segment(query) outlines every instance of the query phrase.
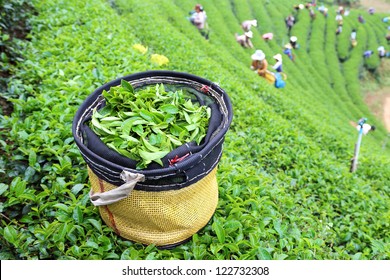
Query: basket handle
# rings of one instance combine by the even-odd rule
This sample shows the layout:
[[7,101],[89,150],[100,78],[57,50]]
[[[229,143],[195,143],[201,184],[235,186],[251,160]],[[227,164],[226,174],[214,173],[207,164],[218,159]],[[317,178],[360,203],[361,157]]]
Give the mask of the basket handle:
[[119,201],[129,196],[131,192],[134,188],[137,183],[141,181],[145,181],[145,175],[138,173],[133,173],[123,170],[120,175],[120,177],[125,183],[118,187],[109,191],[105,192],[97,193],[93,193],[91,189],[90,194],[89,192],[90,200],[94,206],[103,206],[111,204]]

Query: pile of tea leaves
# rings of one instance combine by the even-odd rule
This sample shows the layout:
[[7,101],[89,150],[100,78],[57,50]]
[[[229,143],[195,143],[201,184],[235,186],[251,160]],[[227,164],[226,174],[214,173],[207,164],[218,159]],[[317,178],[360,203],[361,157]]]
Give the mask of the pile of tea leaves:
[[166,90],[163,84],[159,84],[135,90],[129,82],[122,80],[119,86],[111,87],[109,91],[102,91],[107,104],[99,110],[94,109],[90,124],[91,128],[107,146],[122,155],[137,161],[136,169],[144,169],[153,161],[163,166],[161,159],[170,152],[185,143],[194,141],[199,145],[207,133],[208,123],[211,113],[210,108],[193,101],[190,93],[183,89],[172,91]]

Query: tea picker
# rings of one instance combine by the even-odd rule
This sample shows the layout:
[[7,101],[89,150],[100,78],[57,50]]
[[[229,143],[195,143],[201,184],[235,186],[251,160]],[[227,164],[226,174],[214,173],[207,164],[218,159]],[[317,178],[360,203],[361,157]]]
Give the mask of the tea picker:
[[354,122],[351,121],[350,124],[356,127],[357,130],[359,131],[357,143],[355,145],[354,156],[351,161],[350,173],[351,172],[355,172],[357,169],[359,152],[361,144],[361,142],[363,134],[365,135],[370,131],[374,131],[376,126],[372,126],[366,123],[367,119],[368,118],[361,118],[358,122],[357,126]]

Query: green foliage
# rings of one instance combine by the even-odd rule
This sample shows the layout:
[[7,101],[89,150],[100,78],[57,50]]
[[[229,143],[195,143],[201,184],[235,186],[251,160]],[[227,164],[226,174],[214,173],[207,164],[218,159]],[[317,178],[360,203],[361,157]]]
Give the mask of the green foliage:
[[185,143],[194,142],[199,145],[205,136],[211,111],[207,106],[200,106],[198,102],[193,103],[191,99],[191,93],[184,90],[166,90],[163,84],[159,84],[138,90],[134,90],[130,83],[122,79],[120,86],[112,87],[108,92],[104,90],[102,94],[106,101],[106,105],[100,110],[94,109],[90,125],[92,129],[108,147],[129,158],[137,161],[137,169],[144,169],[153,161],[163,166],[161,159],[171,151]]
[[[12,97],[14,111],[11,116],[0,116],[0,129],[5,138],[0,140],[0,259],[301,259],[389,259],[389,188],[390,176],[389,147],[381,148],[387,133],[380,123],[375,134],[364,136],[358,171],[349,174],[349,162],[358,133],[347,122],[365,116],[372,122],[377,122],[362,102],[358,77],[364,65],[362,54],[367,45],[381,36],[375,22],[381,18],[375,15],[363,26],[359,26],[357,48],[350,48],[348,29],[355,28],[357,11],[353,10],[344,23],[343,35],[336,38],[333,8],[327,20],[318,13],[315,22],[310,21],[306,10],[301,11],[293,30],[302,47],[295,51],[296,62],[289,61],[284,55],[283,67],[288,77],[286,89],[277,90],[250,70],[250,55],[255,51],[241,48],[234,40],[234,33],[240,31],[240,22],[246,19],[257,18],[259,22],[253,42],[257,48],[264,50],[271,65],[273,55],[281,52],[288,38],[284,21],[295,1],[208,1],[204,3],[211,31],[210,40],[206,41],[185,17],[193,7],[186,0],[164,1],[116,0],[114,6],[103,0],[93,1],[33,0],[38,15],[31,16],[32,32],[23,52],[24,59],[10,80],[6,94]],[[163,69],[183,71],[204,77],[219,84],[231,97],[234,114],[233,123],[225,138],[223,155],[218,167],[219,203],[212,220],[187,243],[170,250],[161,250],[152,245],[146,246],[122,239],[103,223],[98,211],[88,200],[89,187],[86,165],[73,142],[71,127],[74,114],[87,95],[103,84],[126,74],[158,68],[149,58],[154,53],[164,54],[170,61]],[[259,35],[270,31],[275,33],[275,41],[264,42]],[[147,47],[146,53],[131,47],[136,43]],[[153,17],[152,21],[145,27],[145,19]],[[166,107],[165,111],[174,112],[174,108]]]

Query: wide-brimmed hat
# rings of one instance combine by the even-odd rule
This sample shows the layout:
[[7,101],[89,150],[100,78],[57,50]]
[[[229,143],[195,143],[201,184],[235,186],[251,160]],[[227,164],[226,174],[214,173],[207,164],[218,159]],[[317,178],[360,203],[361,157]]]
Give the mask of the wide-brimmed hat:
[[282,61],[282,57],[281,54],[277,53],[279,54],[274,55],[273,57],[275,60]]
[[304,9],[304,5],[302,4],[300,4],[298,5],[299,9]]
[[265,57],[265,55],[263,51],[261,50],[256,50],[256,52],[251,56],[252,60],[263,60]]
[[381,47],[378,47],[377,51],[385,51],[385,50],[384,46],[379,46]]
[[271,39],[269,40],[273,39],[273,33],[266,33],[262,35],[262,38],[265,39]]
[[291,43],[290,45],[289,43],[287,44],[283,47],[290,49],[292,49]]
[[254,37],[253,36],[253,32],[251,31],[246,32],[244,33],[245,35],[246,36],[250,38]]
[[290,41],[292,42],[296,42],[298,38],[295,36],[291,36]]

